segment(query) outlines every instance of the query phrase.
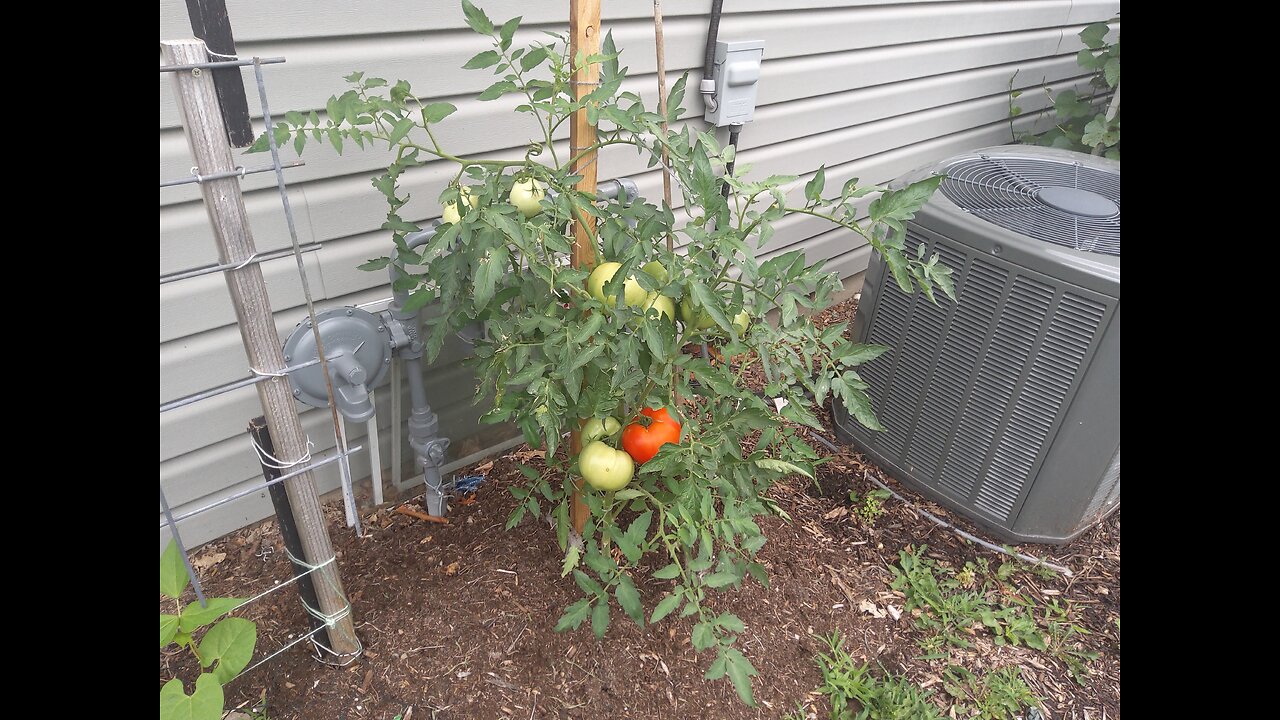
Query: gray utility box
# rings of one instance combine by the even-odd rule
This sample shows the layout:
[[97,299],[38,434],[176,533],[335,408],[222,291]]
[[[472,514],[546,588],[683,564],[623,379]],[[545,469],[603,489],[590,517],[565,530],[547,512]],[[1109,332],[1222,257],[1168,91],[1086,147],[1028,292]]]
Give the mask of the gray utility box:
[[859,369],[885,431],[867,431],[835,403],[834,414],[840,439],[854,444],[903,483],[980,524],[1007,542],[1066,543],[1120,505],[1120,163],[1077,153],[1026,146],[988,148],[953,158],[902,178],[901,184],[935,174],[947,175],[938,192],[907,227],[906,249],[913,255],[920,244],[953,270],[958,302],[903,293],[879,257],[870,264],[852,332],[857,342],[887,345],[891,350]]
[[731,42],[717,41],[714,59],[714,71],[715,89],[714,101],[707,101],[704,120],[718,127],[747,123],[753,119],[761,70],[764,47],[763,41],[741,41]]

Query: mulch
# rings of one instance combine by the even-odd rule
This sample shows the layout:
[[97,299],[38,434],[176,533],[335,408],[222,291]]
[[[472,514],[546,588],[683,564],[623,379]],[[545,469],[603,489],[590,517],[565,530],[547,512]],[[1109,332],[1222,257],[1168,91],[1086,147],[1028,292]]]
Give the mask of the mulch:
[[[875,488],[866,477],[880,472],[855,452],[842,452],[820,467],[817,483],[794,477],[777,483],[768,494],[791,518],[760,517],[768,542],[758,556],[771,576],[768,590],[754,582],[712,595],[711,607],[737,614],[747,626],[737,645],[761,673],[753,682],[759,708],[742,705],[729,682],[702,679],[713,657],[690,647],[691,620],[670,618],[642,630],[615,608],[608,634],[598,642],[586,623],[577,631],[552,631],[564,608],[582,595],[571,579],[559,576],[562,556],[549,523],[529,518],[508,532],[502,529],[516,502],[506,488],[523,482],[517,464],[539,462],[539,453],[524,447],[461,472],[487,476],[474,504],[452,506],[449,525],[427,523],[384,508],[364,516],[364,538],[344,529],[340,504],[326,506],[338,561],[366,651],[342,670],[320,664],[298,646],[228,686],[228,706],[251,707],[265,699],[270,720],[514,718],[777,718],[803,705],[810,717],[827,717],[826,700],[811,693],[822,681],[813,656],[826,645],[818,636],[840,631],[852,655],[939,692],[946,661],[924,659],[909,613],[894,619],[903,599],[889,589],[890,567],[907,545],[928,545],[928,556],[956,568],[982,557],[997,565],[1008,558],[962,540],[896,500],[886,500],[885,513],[871,527],[848,512],[850,489],[861,495]],[[985,634],[949,660],[977,673],[1015,663],[1051,718],[1120,718],[1120,515],[1118,511],[1066,547],[1022,546],[1020,550],[1073,568],[1073,578],[1020,571],[1009,582],[1028,597],[1074,603],[1086,648],[1101,653],[1084,688],[1073,680],[1064,665],[1042,652],[993,644]],[[268,521],[207,544],[194,555],[209,593],[219,596],[251,596],[291,573],[277,529]],[[246,607],[242,615],[258,623],[260,658],[309,628],[291,587]],[[194,663],[183,653],[161,651],[161,677],[193,677]],[[964,520],[888,481],[917,506],[980,536],[984,535]],[[670,583],[636,575],[647,617]],[[852,300],[815,318],[821,324],[851,317]]]

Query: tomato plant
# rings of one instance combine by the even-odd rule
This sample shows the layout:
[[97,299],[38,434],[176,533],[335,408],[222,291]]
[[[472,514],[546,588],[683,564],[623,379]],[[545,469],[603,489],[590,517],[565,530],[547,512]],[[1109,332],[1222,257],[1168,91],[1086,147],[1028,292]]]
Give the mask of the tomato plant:
[[[572,574],[585,595],[567,608],[556,630],[578,629],[589,617],[597,636],[607,632],[612,602],[638,624],[658,622],[672,613],[693,618],[692,646],[697,651],[715,650],[707,678],[729,677],[744,702],[752,702],[752,663],[733,645],[745,627],[734,614],[717,610],[710,591],[738,587],[749,578],[768,585],[758,553],[766,540],[753,517],[780,512],[766,494],[773,482],[789,473],[810,476],[818,456],[797,429],[823,429],[814,409],[834,396],[868,427],[879,428],[856,367],[879,356],[886,348],[850,343],[843,323],[820,330],[801,316],[829,306],[841,280],[797,249],[758,260],[755,254],[773,238],[775,223],[793,212],[819,217],[863,240],[884,256],[902,290],[954,296],[948,268],[905,245],[905,223],[929,199],[939,177],[891,190],[849,182],[827,196],[823,167],[800,189],[797,176],[754,177],[745,162],[723,174],[735,151],[680,117],[687,77],[674,83],[665,119],[622,88],[625,73],[610,35],[597,56],[570,58],[563,38],[514,47],[519,17],[495,25],[482,10],[463,0],[466,23],[493,43],[464,66],[492,70],[497,80],[478,96],[482,102],[514,94],[540,131],[522,158],[461,158],[440,145],[433,129],[456,110],[452,104],[420,98],[408,84],[352,73],[349,90],[329,99],[327,118],[294,112],[270,130],[281,144],[291,139],[298,150],[323,137],[341,151],[345,143],[388,148],[394,159],[372,185],[388,200],[386,223],[395,252],[360,266],[375,271],[393,264],[404,271],[398,289],[412,291],[406,310],[436,305],[424,337],[429,359],[438,355],[446,337],[479,320],[486,330],[473,346],[480,398],[493,397],[485,422],[514,422],[531,444],[545,446],[548,469],[522,468],[529,484],[510,489],[520,502],[507,527],[548,512],[556,519],[564,575]],[[664,445],[625,483],[593,462],[613,438],[590,441],[576,458],[564,438],[589,418],[633,417],[639,408],[667,408],[685,422],[685,441]],[[681,197],[676,206],[602,199],[575,190],[574,161],[610,146],[628,146],[659,162],[665,149]],[[438,198],[444,204],[465,197],[467,209],[420,248],[409,248],[404,236],[420,227],[404,210],[409,198],[398,185],[404,172],[430,162],[455,167],[454,181]],[[553,140],[569,118],[581,108],[599,125],[598,142],[567,157]],[[593,216],[597,273],[570,264],[573,221]],[[568,524],[576,467],[605,490],[584,489],[591,517],[579,537]],[[600,63],[600,85],[578,101],[570,83],[575,64]],[[530,177],[548,188],[538,213],[528,217],[512,190]],[[648,613],[632,578],[646,569],[667,588]],[[682,347],[714,337],[728,363],[685,354]],[[743,379],[750,368],[759,368],[767,397],[787,400],[777,405],[760,397]],[[684,324],[673,322],[676,299],[689,308]],[[677,238],[678,252],[667,251],[667,237]]]

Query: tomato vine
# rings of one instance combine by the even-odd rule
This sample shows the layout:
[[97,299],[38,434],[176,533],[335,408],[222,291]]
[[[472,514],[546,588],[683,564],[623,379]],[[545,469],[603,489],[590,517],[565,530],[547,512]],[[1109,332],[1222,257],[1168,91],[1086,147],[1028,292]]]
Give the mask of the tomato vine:
[[[452,104],[420,100],[407,82],[351,74],[351,89],[328,100],[327,118],[293,111],[271,130],[280,144],[292,141],[299,153],[316,141],[390,149],[395,158],[373,184],[389,204],[385,223],[396,251],[360,266],[375,271],[393,264],[403,271],[397,289],[411,291],[408,310],[435,305],[425,337],[429,359],[436,357],[448,335],[479,321],[485,329],[473,348],[479,399],[493,398],[484,422],[515,422],[531,444],[546,447],[547,469],[521,468],[528,483],[510,490],[520,503],[506,525],[546,515],[555,520],[564,576],[571,576],[585,595],[566,609],[555,629],[572,630],[587,622],[603,638],[614,604],[640,626],[673,615],[693,618],[692,644],[696,651],[716,650],[707,678],[729,677],[743,701],[751,704],[753,666],[734,644],[745,628],[736,615],[715,610],[708,591],[738,587],[749,577],[767,586],[768,577],[756,554],[766,542],[755,517],[781,512],[765,493],[777,478],[797,473],[811,478],[818,456],[795,427],[823,428],[814,409],[834,396],[868,427],[878,427],[857,366],[878,357],[886,348],[848,342],[843,323],[819,330],[801,316],[829,306],[841,280],[794,249],[758,262],[756,253],[771,244],[776,222],[794,212],[819,217],[866,241],[884,257],[903,291],[954,296],[948,268],[905,244],[905,225],[940,182],[936,177],[892,190],[850,182],[825,198],[825,170],[820,167],[793,202],[796,175],[753,179],[746,163],[723,175],[735,152],[680,118],[687,77],[673,85],[665,119],[621,87],[626,74],[610,35],[597,56],[570,58],[563,37],[514,48],[520,17],[495,25],[482,10],[463,0],[466,23],[493,43],[463,66],[499,76],[478,98],[522,97],[516,111],[535,117],[540,134],[519,159],[468,158],[449,153],[433,131],[457,109]],[[583,491],[592,516],[579,537],[568,523],[577,461],[563,437],[587,419],[623,418],[623,425],[647,407],[664,408],[684,425],[680,444],[664,444],[621,491]],[[683,207],[594,197],[574,190],[573,161],[592,151],[623,145],[639,150],[655,167],[666,150]],[[458,222],[445,223],[423,247],[411,248],[404,238],[421,227],[400,214],[410,197],[399,186],[405,172],[435,160],[457,164],[454,180],[439,196],[440,203],[457,202]],[[572,221],[594,216],[597,260],[621,264],[603,287],[605,303],[586,290],[588,270],[571,266]],[[598,142],[570,158],[556,149],[556,131],[580,108],[599,126]],[[691,306],[692,322],[678,324],[652,302],[623,303],[628,278],[651,298],[661,295]],[[532,178],[547,191],[539,213],[510,204],[512,185]],[[601,85],[575,101],[569,79],[582,63],[601,63]],[[667,587],[647,616],[634,577],[645,572]],[[681,351],[704,341],[717,346],[729,363]],[[765,377],[764,394],[786,403],[767,402],[744,381],[753,366]],[[641,270],[658,261],[666,279]],[[677,253],[665,249],[668,234],[679,239]]]

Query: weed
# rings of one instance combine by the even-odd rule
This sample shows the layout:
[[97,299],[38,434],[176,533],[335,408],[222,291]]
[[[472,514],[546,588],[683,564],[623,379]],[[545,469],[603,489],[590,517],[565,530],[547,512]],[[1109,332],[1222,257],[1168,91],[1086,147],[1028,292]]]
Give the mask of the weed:
[[[930,700],[934,693],[919,687],[905,678],[886,673],[883,678],[878,679],[871,674],[868,664],[859,664],[844,650],[843,641],[838,631],[824,639],[828,646],[828,653],[820,653],[815,659],[823,675],[823,684],[818,691],[831,699],[831,720],[944,720],[944,716]],[[854,704],[859,708],[855,713]]]
[[891,496],[892,492],[878,488],[869,492],[860,498],[856,491],[851,491],[848,496],[852,506],[852,511],[866,526],[874,526],[879,517],[885,513],[883,502]]
[[1023,716],[1030,707],[1040,707],[1041,702],[1021,678],[1021,670],[1016,666],[1007,666],[988,673],[979,680],[974,674],[963,667],[952,665],[943,674],[944,690],[959,702],[952,708],[953,716],[961,714],[970,718],[984,720],[1003,720]]
[[935,573],[936,563],[924,556],[925,545],[917,551],[910,547],[899,552],[899,565],[890,567],[895,576],[890,587],[905,594],[905,611],[920,610],[915,616],[915,624],[929,635],[920,644],[926,651],[937,652],[947,644],[966,648],[972,645],[967,638],[974,633],[969,629],[982,621],[985,613],[992,610],[981,594],[974,591],[955,591],[958,584],[954,577],[947,577],[946,584],[954,587],[943,587]]
[[1087,663],[1095,660],[1099,657],[1099,653],[1085,649],[1077,636],[1092,634],[1087,629],[1076,624],[1072,619],[1073,613],[1070,605],[1060,605],[1055,598],[1046,606],[1044,612],[1045,623],[1048,633],[1047,653],[1064,664],[1075,681],[1082,686],[1086,685],[1089,674]]

